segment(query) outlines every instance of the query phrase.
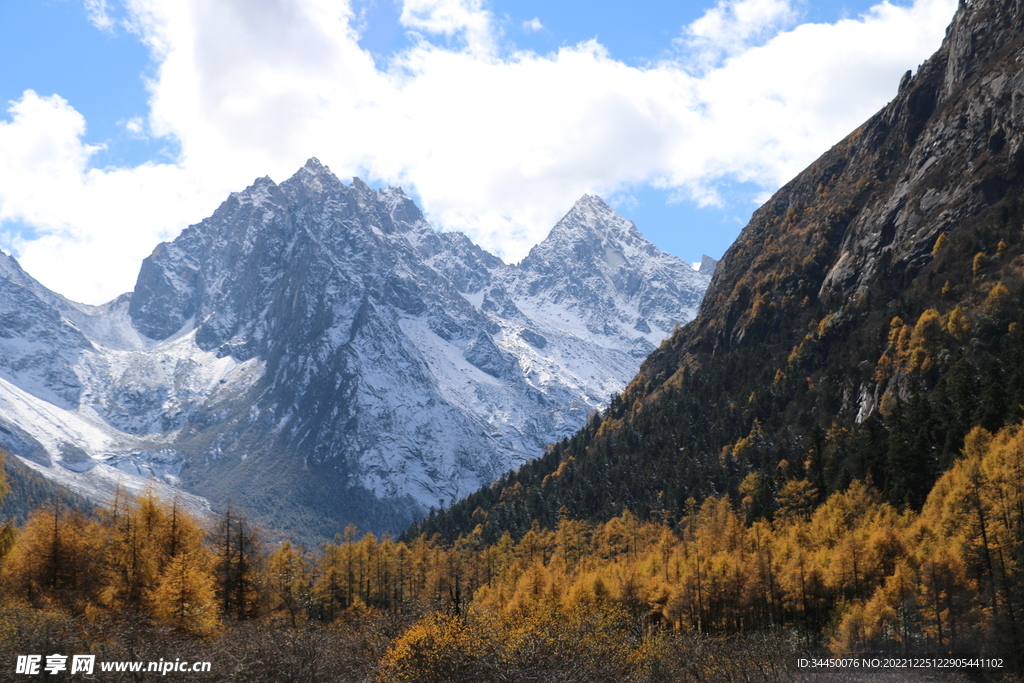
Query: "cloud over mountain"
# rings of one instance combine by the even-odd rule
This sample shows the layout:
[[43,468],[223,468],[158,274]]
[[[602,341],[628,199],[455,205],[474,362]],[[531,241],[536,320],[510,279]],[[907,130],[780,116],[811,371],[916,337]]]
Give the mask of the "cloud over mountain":
[[[391,56],[372,55],[360,46],[360,22],[349,4],[325,0],[219,1],[125,0],[129,27],[149,48],[156,68],[148,84],[150,110],[141,131],[172,146],[171,160],[121,168],[91,168],[95,148],[83,142],[87,123],[69,101],[27,91],[0,122],[0,241],[48,285],[75,298],[97,303],[131,287],[132,266],[155,240],[168,239],[211,210],[226,191],[245,182],[254,167],[280,177],[316,154],[340,174],[404,186],[420,199],[430,221],[444,228],[461,230],[508,261],[518,261],[569,203],[586,192],[609,194],[641,183],[676,190],[680,196],[702,203],[718,203],[717,185],[724,181],[751,182],[771,191],[893,95],[900,75],[934,49],[955,6],[954,0],[919,0],[904,7],[883,2],[864,15],[830,24],[796,24],[801,4],[793,0],[722,0],[692,25],[680,27],[674,51],[650,64],[630,65],[616,59],[595,38],[542,55],[518,50],[505,39],[486,4],[476,0],[417,0],[403,5],[400,21],[413,40]],[[107,3],[90,3],[93,20],[108,26]]]

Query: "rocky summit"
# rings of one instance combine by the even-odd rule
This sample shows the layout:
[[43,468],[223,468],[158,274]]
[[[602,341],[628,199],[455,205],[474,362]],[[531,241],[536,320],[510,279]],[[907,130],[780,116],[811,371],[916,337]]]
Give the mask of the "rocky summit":
[[397,531],[435,507],[443,507],[532,457],[579,427],[635,374],[642,360],[698,309],[715,263],[699,271],[656,248],[598,197],[584,196],[519,265],[507,265],[458,233],[436,232],[401,189],[373,190],[357,178],[347,186],[313,158],[291,178],[279,185],[266,177],[230,197],[208,218],[157,249],[143,262],[134,291],[99,307],[76,304],[46,289],[0,253],[0,445],[45,475],[93,498],[108,495],[116,488],[156,487],[162,496],[181,495],[194,509],[236,503],[265,524],[313,539],[332,535],[350,522],[367,531]]

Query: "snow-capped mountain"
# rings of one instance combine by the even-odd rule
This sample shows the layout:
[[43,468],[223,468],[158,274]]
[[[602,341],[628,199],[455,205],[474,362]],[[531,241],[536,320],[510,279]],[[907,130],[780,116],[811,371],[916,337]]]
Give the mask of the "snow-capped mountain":
[[445,506],[569,434],[634,376],[641,360],[678,325],[694,318],[710,276],[655,248],[599,198],[585,195],[518,266],[506,265],[458,233],[436,233],[401,189],[373,190],[357,179],[348,187],[314,159],[281,185],[265,177],[225,201],[212,216],[158,247],[142,264],[135,291],[100,307],[75,304],[45,289],[0,253],[0,444],[48,476],[90,495],[102,495],[118,482],[136,489],[147,480],[220,503],[232,500],[271,525],[315,536],[331,535],[348,521],[368,530],[397,530],[433,506]]

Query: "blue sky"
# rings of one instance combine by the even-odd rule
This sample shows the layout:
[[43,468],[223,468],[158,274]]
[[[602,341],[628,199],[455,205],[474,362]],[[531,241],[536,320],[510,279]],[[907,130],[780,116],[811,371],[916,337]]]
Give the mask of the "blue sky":
[[89,124],[87,141],[109,143],[110,149],[93,161],[97,164],[142,163],[153,153],[148,143],[122,136],[118,121],[146,115],[148,97],[144,84],[144,76],[152,71],[148,50],[132,35],[125,31],[107,32],[99,30],[89,22],[85,5],[71,0],[3,0],[0,4],[0,101],[7,102],[19,99],[25,90],[31,89],[41,94],[60,94],[85,116]]
[[131,287],[140,260],[155,244],[208,215],[225,196],[265,174],[282,181],[309,156],[318,156],[342,177],[358,175],[374,185],[401,184],[420,204],[436,227],[463,230],[483,246],[514,262],[585,192],[601,194],[662,249],[694,262],[704,253],[719,258],[766,196],[893,96],[901,72],[915,67],[937,48],[957,1],[730,0],[683,2],[416,0],[264,0],[3,0],[0,5],[0,125],[0,248],[17,254],[28,271],[70,298],[98,304]]

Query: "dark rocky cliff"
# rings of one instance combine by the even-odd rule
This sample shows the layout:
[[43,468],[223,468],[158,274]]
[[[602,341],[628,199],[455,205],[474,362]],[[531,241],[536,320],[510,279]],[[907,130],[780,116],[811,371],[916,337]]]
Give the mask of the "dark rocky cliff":
[[646,360],[638,376],[600,418],[501,484],[475,494],[463,505],[419,528],[453,534],[486,519],[491,531],[524,531],[535,518],[553,527],[562,511],[581,517],[606,518],[627,507],[642,514],[677,514],[691,497],[728,494],[747,503],[749,514],[770,516],[780,504],[776,496],[786,481],[804,481],[816,500],[856,479],[869,480],[897,505],[919,505],[936,477],[958,454],[965,432],[977,423],[991,429],[1024,417],[1024,338],[1021,333],[1024,160],[1024,2],[994,0],[964,0],[938,53],[900,81],[894,100],[782,188],[760,208],[719,263],[698,316]]

